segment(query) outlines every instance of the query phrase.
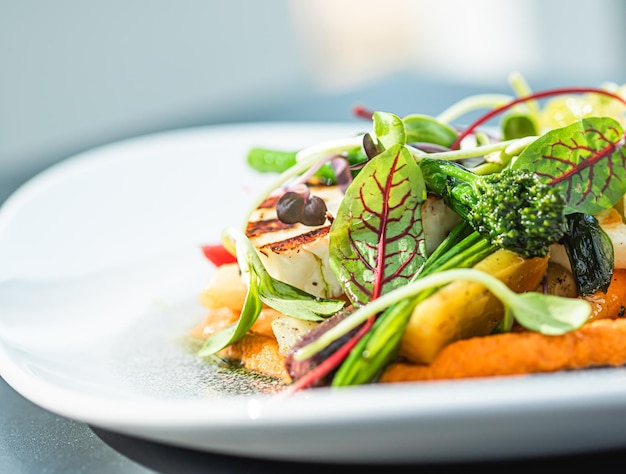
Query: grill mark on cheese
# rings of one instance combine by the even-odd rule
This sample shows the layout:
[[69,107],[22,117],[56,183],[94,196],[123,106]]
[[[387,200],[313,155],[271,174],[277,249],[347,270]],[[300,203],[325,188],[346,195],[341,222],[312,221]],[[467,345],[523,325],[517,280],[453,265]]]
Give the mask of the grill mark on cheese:
[[305,233],[299,234],[293,237],[263,245],[257,248],[263,253],[270,251],[276,253],[281,253],[296,249],[299,249],[304,245],[312,243],[327,235],[330,230],[330,225],[321,227]]
[[265,219],[267,220],[249,221],[247,225],[246,233],[249,238],[254,238],[264,234],[293,228],[293,224],[284,223],[278,219]]

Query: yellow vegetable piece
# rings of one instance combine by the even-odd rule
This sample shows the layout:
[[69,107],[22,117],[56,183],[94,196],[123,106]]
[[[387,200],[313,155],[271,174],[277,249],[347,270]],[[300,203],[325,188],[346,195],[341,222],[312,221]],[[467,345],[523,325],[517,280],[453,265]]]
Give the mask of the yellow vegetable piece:
[[212,309],[227,308],[237,312],[242,310],[247,291],[247,287],[243,280],[237,263],[230,263],[217,267],[202,290],[199,295],[199,301],[202,306]]
[[[485,287],[481,284],[464,280],[450,283],[417,305],[410,319],[401,343],[400,354],[415,363],[431,363],[444,347],[454,341],[476,336],[484,336],[490,334],[504,315],[504,308],[501,302]],[[526,259],[508,250],[500,249],[477,264],[474,268],[489,273],[503,282],[514,291],[520,293],[534,290],[541,281],[547,270],[549,256]]]

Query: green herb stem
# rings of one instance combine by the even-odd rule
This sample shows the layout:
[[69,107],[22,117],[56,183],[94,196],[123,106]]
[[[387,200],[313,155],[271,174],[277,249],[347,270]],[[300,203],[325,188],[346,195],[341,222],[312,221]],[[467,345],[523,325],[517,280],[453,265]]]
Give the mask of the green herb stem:
[[[512,88],[518,97],[523,97],[532,95],[533,92],[523,76],[518,72],[513,72],[509,77],[509,82]],[[529,100],[526,104],[531,117],[535,123],[540,123],[540,110],[536,100]]]
[[471,158],[480,157],[488,154],[505,150],[512,145],[520,145],[517,143],[520,139],[514,139],[481,146],[456,150],[424,154],[423,152],[416,153],[415,149],[407,147],[415,159],[419,161],[422,158],[427,157],[433,159],[437,159],[445,161],[458,161]]
[[470,169],[473,173],[482,176],[502,171],[505,168],[510,165],[514,158],[518,156],[529,146],[533,144],[539,137],[537,136],[529,136],[512,140],[512,143],[499,153],[497,161],[487,161]]

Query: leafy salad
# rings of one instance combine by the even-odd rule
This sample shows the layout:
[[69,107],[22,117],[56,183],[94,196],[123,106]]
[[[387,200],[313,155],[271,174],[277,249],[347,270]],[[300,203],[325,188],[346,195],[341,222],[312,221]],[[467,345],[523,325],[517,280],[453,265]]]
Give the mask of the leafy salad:
[[[588,297],[608,292],[616,266],[615,244],[597,217],[611,209],[623,214],[623,198],[626,191],[626,139],[625,134],[626,88],[610,84],[532,92],[520,74],[510,76],[514,95],[480,95],[464,98],[435,117],[416,113],[403,117],[389,112],[354,109],[369,125],[363,133],[296,151],[250,149],[247,163],[260,172],[278,173],[276,181],[255,200],[242,228],[225,228],[221,245],[205,247],[205,254],[218,265],[236,265],[245,291],[236,320],[207,337],[198,355],[213,358],[246,337],[264,308],[273,308],[297,333],[282,351],[291,380],[288,391],[323,385],[342,386],[376,382],[390,362],[402,360],[429,365],[444,347],[457,340],[526,330],[550,336],[576,331],[589,321],[593,310]],[[283,251],[287,242],[304,242],[293,255],[307,254],[317,266],[315,288],[303,284],[298,258],[277,261],[269,254]],[[573,287],[564,292],[547,285],[548,267],[558,260],[562,274],[572,278]],[[263,245],[255,236],[278,231],[289,232],[280,245]],[[482,109],[489,111],[467,126],[458,125],[466,114]],[[265,211],[262,230],[253,216],[261,209]],[[335,198],[324,197],[331,189]]]

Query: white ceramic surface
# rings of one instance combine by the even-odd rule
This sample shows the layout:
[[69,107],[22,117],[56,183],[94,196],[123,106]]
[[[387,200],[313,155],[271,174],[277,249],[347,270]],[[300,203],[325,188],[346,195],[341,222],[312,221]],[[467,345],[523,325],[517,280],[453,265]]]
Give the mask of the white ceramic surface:
[[217,240],[224,225],[237,225],[256,192],[271,180],[247,170],[244,156],[250,145],[294,149],[359,131],[358,124],[263,124],[234,125],[178,131],[121,142],[66,160],[31,180],[9,199],[0,211],[0,375],[21,394],[45,409],[91,425],[180,446],[261,458],[325,462],[399,463],[412,461],[439,462],[496,459],[571,453],[626,445],[626,370],[610,369],[499,379],[358,387],[343,390],[315,389],[284,398],[274,395],[278,388],[271,382],[220,369],[197,359],[184,337],[204,313],[196,298],[213,268],[202,256],[198,245]]

